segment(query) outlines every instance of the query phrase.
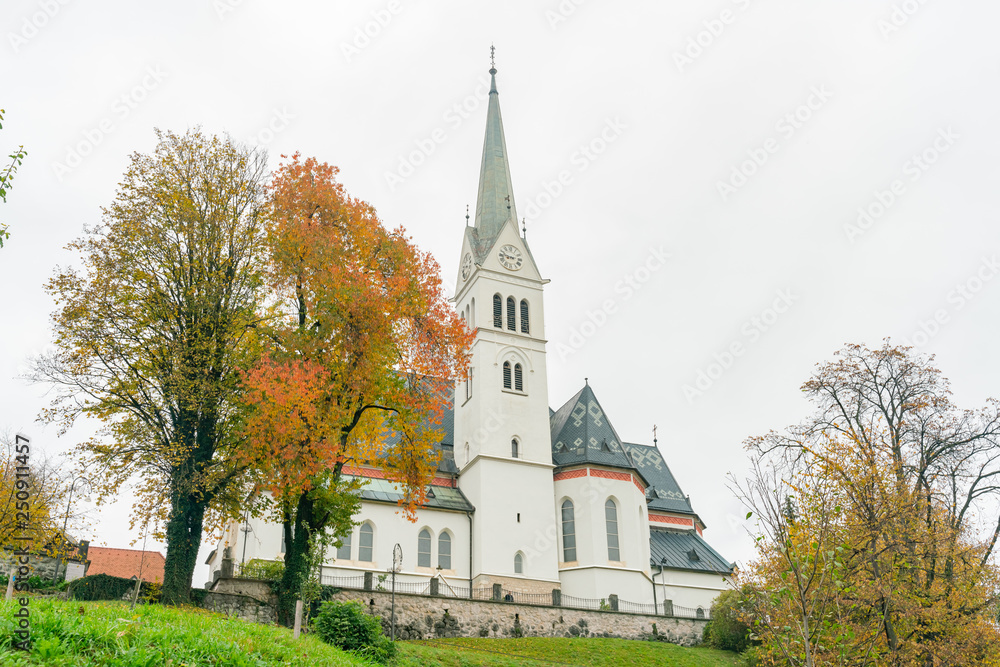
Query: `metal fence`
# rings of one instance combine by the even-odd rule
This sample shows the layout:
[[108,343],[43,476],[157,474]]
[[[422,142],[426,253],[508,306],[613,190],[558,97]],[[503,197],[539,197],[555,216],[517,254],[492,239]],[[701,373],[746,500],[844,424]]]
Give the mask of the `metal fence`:
[[[637,603],[620,599],[613,595],[602,599],[582,598],[565,594],[557,590],[552,593],[530,593],[506,588],[498,584],[493,586],[481,586],[473,588],[452,585],[443,579],[432,578],[426,581],[395,581],[395,592],[447,598],[481,600],[587,610],[604,611],[659,616],[709,619],[709,610],[701,608],[692,608],[676,605],[669,601],[655,603]],[[322,584],[348,589],[390,592],[393,587],[390,574],[368,574],[344,577],[322,576]]]

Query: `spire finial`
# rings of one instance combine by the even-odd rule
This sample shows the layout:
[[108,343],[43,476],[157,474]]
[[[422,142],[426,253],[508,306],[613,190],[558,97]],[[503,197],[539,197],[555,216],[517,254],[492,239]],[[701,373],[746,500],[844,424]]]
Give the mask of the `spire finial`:
[[585,377],[585,385],[589,386],[589,378]]
[[526,218],[522,217],[522,235],[525,239],[526,237]]
[[654,447],[656,447],[658,442],[657,437],[657,427],[654,423],[653,429],[653,433]]
[[495,69],[495,49],[494,45],[491,44],[491,69]]
[[465,215],[467,226],[469,225],[470,216],[469,211],[469,206],[467,203],[466,210],[466,217]]

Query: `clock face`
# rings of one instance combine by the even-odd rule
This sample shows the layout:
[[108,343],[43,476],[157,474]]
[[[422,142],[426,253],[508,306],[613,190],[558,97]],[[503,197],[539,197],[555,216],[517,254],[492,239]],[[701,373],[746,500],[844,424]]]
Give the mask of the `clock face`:
[[461,275],[463,280],[467,280],[471,273],[473,264],[471,254],[467,253],[464,257],[462,261],[461,271]]
[[512,245],[508,244],[501,247],[498,254],[499,260],[503,266],[509,270],[515,271],[520,269],[523,263],[523,256],[520,250]]

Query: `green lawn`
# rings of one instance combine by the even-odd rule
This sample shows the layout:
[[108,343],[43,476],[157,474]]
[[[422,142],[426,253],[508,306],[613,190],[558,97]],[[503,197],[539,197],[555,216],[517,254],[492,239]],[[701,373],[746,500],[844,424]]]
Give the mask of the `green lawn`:
[[[179,608],[140,605],[132,612],[125,603],[65,602],[43,597],[32,597],[30,607],[33,650],[27,653],[12,648],[14,603],[0,602],[0,665],[48,665],[62,667],[104,666],[129,667],[264,667],[294,665],[314,667],[366,665],[370,664],[307,635],[296,643],[287,628],[257,625],[191,607]],[[735,667],[735,654],[700,648],[688,649],[665,643],[596,638],[525,638],[521,639],[448,639],[400,642],[395,667],[501,667],[555,665],[589,667],[647,665],[674,667]]]
[[191,607],[179,608],[140,605],[132,612],[125,603],[64,602],[42,597],[33,597],[29,606],[33,646],[31,653],[12,648],[14,602],[0,601],[0,665],[20,665],[150,667],[172,666],[267,667],[280,665],[323,666],[350,666],[367,664],[311,636],[296,642],[288,629],[253,624]]
[[737,662],[736,654],[705,648],[685,648],[666,643],[602,638],[524,638],[520,639],[449,639],[400,642],[400,656],[395,664],[399,667],[468,667],[477,666],[500,667],[558,665],[570,665],[582,667],[624,667],[634,665],[653,665],[667,667],[733,667]]

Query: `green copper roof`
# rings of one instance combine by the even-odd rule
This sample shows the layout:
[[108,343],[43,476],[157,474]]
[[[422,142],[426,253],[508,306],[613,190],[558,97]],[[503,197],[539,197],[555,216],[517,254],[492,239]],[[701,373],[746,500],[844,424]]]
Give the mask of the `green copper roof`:
[[500,232],[505,222],[509,219],[517,220],[501,115],[495,77],[496,69],[491,67],[491,89],[489,95],[487,118],[475,219],[475,227],[479,243],[489,249]]

